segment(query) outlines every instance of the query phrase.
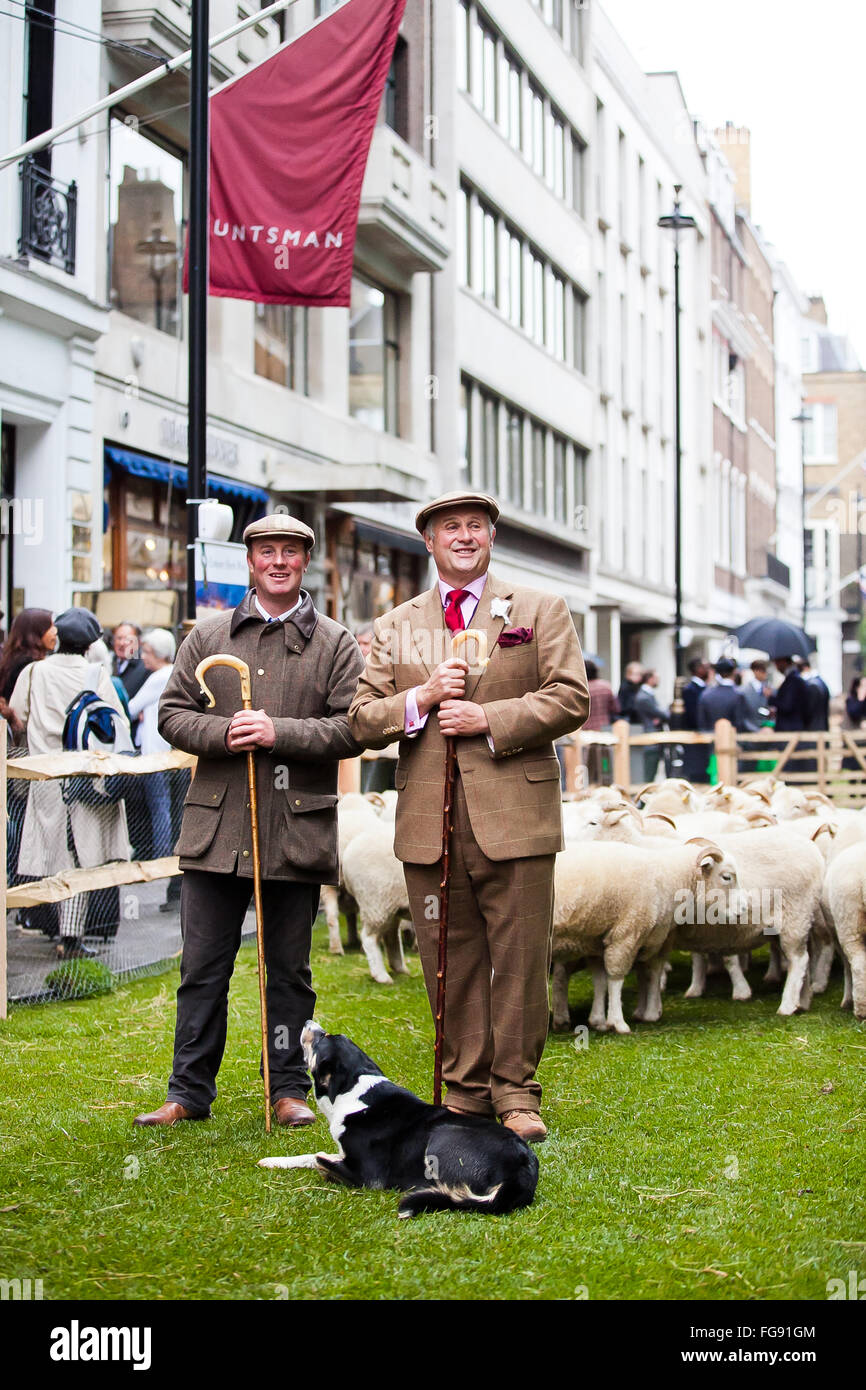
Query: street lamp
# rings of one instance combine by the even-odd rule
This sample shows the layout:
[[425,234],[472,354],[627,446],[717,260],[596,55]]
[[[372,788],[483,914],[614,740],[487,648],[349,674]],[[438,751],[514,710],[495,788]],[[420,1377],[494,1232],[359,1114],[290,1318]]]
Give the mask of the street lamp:
[[679,245],[681,232],[698,229],[695,217],[681,213],[680,196],[681,184],[674,184],[675,197],[673,213],[660,217],[657,226],[674,232],[674,331],[675,353],[675,612],[675,666],[676,682],[673,709],[682,714],[682,701],[681,692],[683,680],[682,659],[682,548],[681,531],[682,527],[681,506],[682,474],[681,413],[680,352]]
[[807,531],[806,522],[807,504],[806,500],[807,496],[805,462],[805,427],[812,419],[812,413],[806,410],[803,404],[798,415],[792,418],[792,422],[797,423],[801,428],[801,516],[802,538],[803,582],[802,629],[806,632],[808,603],[807,594]]
[[155,328],[162,330],[162,282],[172,261],[176,259],[177,249],[175,243],[164,238],[161,227],[155,226],[152,230],[150,237],[137,243],[135,251],[149,257],[149,275],[154,285]]

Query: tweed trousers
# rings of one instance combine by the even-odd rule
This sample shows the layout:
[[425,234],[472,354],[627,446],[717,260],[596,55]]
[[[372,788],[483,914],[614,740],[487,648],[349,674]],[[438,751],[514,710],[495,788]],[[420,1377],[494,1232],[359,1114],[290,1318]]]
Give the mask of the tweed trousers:
[[[482,853],[472,832],[462,782],[458,775],[455,792],[447,941],[446,1003],[444,1025],[443,1076],[448,1105],[485,1116],[517,1109],[539,1112],[541,1088],[535,1077],[547,1036],[549,1018],[548,983],[552,931],[554,854],[494,862]],[[435,1012],[439,932],[438,909],[442,864],[423,865],[406,862],[403,867],[431,1010]]]

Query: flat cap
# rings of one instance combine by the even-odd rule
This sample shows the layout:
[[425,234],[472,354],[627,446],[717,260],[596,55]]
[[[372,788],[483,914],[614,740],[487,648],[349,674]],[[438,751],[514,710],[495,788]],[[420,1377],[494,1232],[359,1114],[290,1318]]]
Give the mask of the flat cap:
[[101,636],[102,627],[92,612],[80,607],[72,607],[56,617],[55,621],[59,642],[75,646],[89,646]]
[[273,513],[265,516],[250,524],[243,531],[243,542],[249,547],[251,540],[265,538],[287,538],[294,537],[302,540],[307,550],[311,550],[316,540],[313,530],[302,521],[286,513]]
[[499,506],[493,498],[481,492],[457,491],[444,494],[427,503],[416,515],[415,522],[417,530],[422,534],[432,514],[440,510],[475,506],[480,507],[489,514],[493,523],[497,523],[500,513]]

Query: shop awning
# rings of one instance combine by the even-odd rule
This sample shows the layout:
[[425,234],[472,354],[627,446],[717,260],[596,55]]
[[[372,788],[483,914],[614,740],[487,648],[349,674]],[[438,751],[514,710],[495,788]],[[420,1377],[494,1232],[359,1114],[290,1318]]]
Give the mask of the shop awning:
[[426,557],[428,552],[422,539],[418,535],[412,536],[371,524],[369,522],[355,519],[355,530],[359,539],[369,541],[385,548],[391,548]]
[[[109,481],[110,469],[113,465],[134,476],[148,478],[164,482],[183,490],[187,490],[188,472],[184,465],[110,445],[105,445],[105,482]],[[266,490],[236,479],[208,472],[208,492],[238,497],[264,505],[269,502],[269,495]]]

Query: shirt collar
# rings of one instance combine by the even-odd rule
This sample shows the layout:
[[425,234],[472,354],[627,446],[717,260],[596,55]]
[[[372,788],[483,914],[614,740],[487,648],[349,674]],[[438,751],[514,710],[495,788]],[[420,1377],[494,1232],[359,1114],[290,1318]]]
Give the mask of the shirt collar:
[[716,680],[717,685],[733,686],[734,682],[731,678],[717,675]]
[[299,609],[303,601],[303,597],[299,597],[295,604],[289,609],[276,616],[268,614],[261,604],[256,594],[254,594],[254,605],[260,615],[266,622],[275,621],[283,622]]
[[692,675],[691,679],[693,683],[695,683],[703,687],[706,683],[703,679],[696,675]]
[[[487,580],[487,572],[469,583],[457,587],[462,588],[468,593],[474,596],[479,601]],[[444,581],[441,577],[437,575],[440,598],[444,608],[447,594],[453,591],[455,586]]]

